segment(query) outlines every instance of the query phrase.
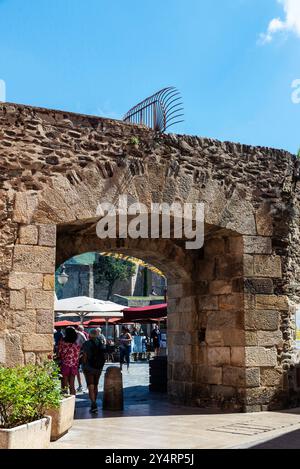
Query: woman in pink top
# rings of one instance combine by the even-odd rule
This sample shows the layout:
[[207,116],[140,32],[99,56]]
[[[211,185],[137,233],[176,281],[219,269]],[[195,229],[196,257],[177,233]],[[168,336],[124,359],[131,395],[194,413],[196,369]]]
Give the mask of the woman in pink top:
[[66,330],[65,337],[61,339],[58,345],[58,357],[60,361],[61,371],[63,377],[62,382],[62,389],[69,389],[71,394],[76,395],[75,386],[75,378],[78,371],[79,361],[80,347],[77,343],[77,335],[76,330],[72,327],[67,327]]

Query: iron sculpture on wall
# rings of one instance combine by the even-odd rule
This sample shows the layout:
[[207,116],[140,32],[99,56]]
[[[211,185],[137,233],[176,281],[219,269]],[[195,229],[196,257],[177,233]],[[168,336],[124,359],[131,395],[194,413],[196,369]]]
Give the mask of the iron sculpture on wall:
[[134,124],[143,124],[156,131],[164,132],[169,127],[178,123],[183,122],[183,119],[179,120],[184,114],[180,112],[183,110],[180,93],[178,91],[175,87],[167,87],[147,98],[129,110],[124,117],[123,120]]

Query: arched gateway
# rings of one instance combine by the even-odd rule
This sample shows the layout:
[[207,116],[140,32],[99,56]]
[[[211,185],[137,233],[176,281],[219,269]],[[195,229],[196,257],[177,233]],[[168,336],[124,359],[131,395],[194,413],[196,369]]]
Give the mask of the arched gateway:
[[[39,361],[52,351],[54,268],[70,256],[84,252],[100,250],[123,252],[143,259],[160,268],[168,276],[169,314],[168,327],[169,395],[171,399],[188,405],[217,403],[243,410],[252,411],[287,405],[293,391],[298,391],[294,376],[294,303],[298,302],[300,269],[299,226],[299,171],[296,157],[284,151],[242,145],[194,137],[158,134],[143,127],[105,119],[6,103],[0,105],[0,361],[9,366]],[[203,202],[205,206],[205,244],[201,250],[186,250],[184,239],[110,239],[103,241],[96,236],[97,206],[102,201],[115,202],[119,194],[127,194],[132,201],[138,201],[150,206],[151,202]]]

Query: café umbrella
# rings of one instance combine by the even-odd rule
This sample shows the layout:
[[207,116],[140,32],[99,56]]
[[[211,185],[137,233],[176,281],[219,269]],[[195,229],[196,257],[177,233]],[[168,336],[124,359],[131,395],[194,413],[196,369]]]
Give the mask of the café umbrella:
[[110,301],[106,301],[88,297],[80,296],[82,297],[75,297],[59,300],[55,298],[55,312],[58,320],[69,318],[80,318],[81,325],[85,319],[102,318],[106,320],[106,334],[107,332],[109,318],[123,318],[123,312],[124,306]]

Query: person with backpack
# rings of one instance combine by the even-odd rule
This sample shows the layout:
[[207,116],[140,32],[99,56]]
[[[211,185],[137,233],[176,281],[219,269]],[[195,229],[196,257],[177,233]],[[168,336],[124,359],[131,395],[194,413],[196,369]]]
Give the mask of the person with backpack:
[[97,329],[92,329],[90,332],[90,340],[86,341],[82,346],[82,355],[81,362],[83,371],[86,381],[89,393],[89,397],[91,402],[91,406],[90,411],[95,414],[98,410],[97,407],[97,403],[98,387],[99,381],[105,362],[105,353],[106,347],[104,342],[99,337],[99,333]]

